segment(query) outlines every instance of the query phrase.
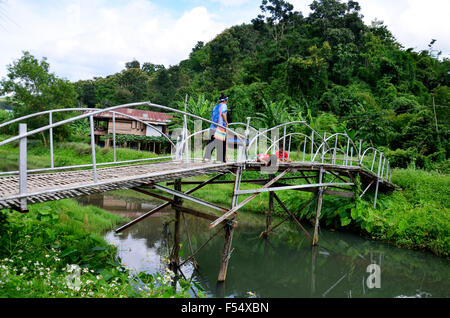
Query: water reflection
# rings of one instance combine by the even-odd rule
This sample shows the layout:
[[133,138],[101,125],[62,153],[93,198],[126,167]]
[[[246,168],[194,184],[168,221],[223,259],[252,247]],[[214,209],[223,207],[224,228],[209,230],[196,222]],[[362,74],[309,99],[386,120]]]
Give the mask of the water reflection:
[[[220,234],[195,256],[200,268],[195,271],[192,262],[187,262],[181,269],[186,277],[191,277],[205,289],[208,296],[219,297],[248,297],[250,291],[258,297],[412,297],[449,297],[450,285],[450,273],[449,260],[426,253],[397,248],[378,242],[364,239],[354,234],[321,230],[319,247],[311,248],[309,240],[293,226],[285,225],[281,226],[271,235],[269,240],[259,240],[259,235],[263,229],[264,216],[257,225],[245,221],[245,213],[239,215],[240,224],[235,231],[233,242],[233,252],[231,256],[226,282],[220,285],[216,283],[224,241],[224,235]],[[106,239],[118,246],[118,255],[129,268],[150,273],[160,272],[164,271],[173,244],[174,222],[175,213],[168,208],[165,212],[150,217],[126,230],[120,236],[110,232],[106,234]],[[135,206],[122,203],[112,206],[117,201],[105,196],[104,201],[91,199],[90,204],[96,204],[112,212],[130,216],[141,211],[147,211],[160,203],[156,201],[134,202]],[[207,241],[213,232],[207,228],[210,221],[185,214],[194,252]],[[371,264],[377,264],[380,269],[380,288],[369,288],[368,279],[371,274],[367,267]],[[184,223],[181,221],[181,261],[190,255]]]

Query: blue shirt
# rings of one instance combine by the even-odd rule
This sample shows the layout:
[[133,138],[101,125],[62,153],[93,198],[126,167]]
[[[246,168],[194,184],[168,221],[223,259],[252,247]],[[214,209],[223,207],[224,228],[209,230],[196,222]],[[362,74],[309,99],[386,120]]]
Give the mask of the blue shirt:
[[[220,125],[224,126],[224,121],[222,115],[222,114],[227,112],[227,106],[228,105],[219,103],[219,104],[215,106],[212,112],[211,119],[214,123],[218,123]],[[210,129],[216,129],[217,127],[217,125],[211,124],[210,127]]]

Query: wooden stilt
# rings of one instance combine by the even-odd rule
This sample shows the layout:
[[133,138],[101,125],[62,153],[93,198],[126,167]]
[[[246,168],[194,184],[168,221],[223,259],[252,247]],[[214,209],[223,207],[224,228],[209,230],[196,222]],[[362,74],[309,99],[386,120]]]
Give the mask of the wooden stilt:
[[287,208],[275,193],[274,192],[274,196],[277,201],[280,205],[288,214],[291,218],[293,221],[299,228],[307,237],[312,243],[313,241],[313,240],[310,235],[297,219],[294,214],[290,212]]
[[[266,226],[265,230],[260,237],[265,238],[267,238],[271,224],[273,211],[274,209],[274,197],[275,193],[273,192],[269,192],[269,203],[268,210],[266,214]],[[274,176],[272,173],[270,176],[270,180],[274,178]]]
[[[235,218],[234,218],[225,225],[225,242],[223,251],[221,261],[218,278],[218,282],[224,282],[226,278],[228,265],[232,250],[231,251],[232,242],[234,231],[236,225]],[[232,210],[238,203],[238,199],[237,190],[239,190],[242,170],[240,166],[236,171],[232,202]]]
[[[323,188],[319,186],[318,195],[318,199],[316,215],[315,223],[314,234],[312,245],[314,246],[318,244],[318,230],[320,217],[322,205],[323,192]],[[323,179],[323,169],[321,166],[319,174],[319,184],[321,184]]]
[[[115,230],[116,233],[119,233],[123,231],[129,227],[141,221],[145,218],[150,216],[159,211],[169,206],[173,201],[171,201],[163,204],[155,208],[139,217],[135,219]],[[209,184],[214,180],[220,177],[224,173],[221,173],[203,182],[197,186],[192,189],[185,192],[185,194],[189,194]]]
[[316,282],[315,268],[317,255],[318,251],[318,247],[314,247],[313,245],[311,252],[311,296],[315,296],[314,295],[316,292]]
[[[182,217],[184,222],[184,225],[188,241],[189,248],[192,256],[194,252],[193,250],[188,227],[184,213],[182,213]],[[198,268],[198,264],[195,258],[193,258],[193,265],[196,270]]]
[[[180,230],[181,210],[174,206],[175,210],[175,215],[174,244],[171,255],[170,260],[170,269],[176,273],[176,271],[179,265],[180,238]],[[181,179],[177,179],[175,182],[174,187],[176,191],[181,191]],[[173,200],[175,205],[182,205],[182,199],[174,194]]]
[[222,282],[225,281],[227,273],[228,263],[229,265],[229,260],[231,256],[231,250],[232,242],[234,231],[234,220],[233,220],[225,226],[225,242],[221,260],[221,263],[218,278],[218,282]]
[[174,243],[170,259],[170,269],[176,273],[176,271],[179,266],[179,261],[180,241],[180,219],[181,213],[178,209],[175,212],[175,223],[174,228],[175,226],[174,233]]
[[[301,211],[309,205],[316,197],[315,196],[313,197],[301,206],[300,207],[295,213],[292,213],[288,212],[288,215],[281,221],[276,225],[263,232],[259,235],[261,239],[264,235],[268,235],[269,234],[286,221],[292,218],[293,217],[295,217],[295,214],[299,213]],[[287,209],[286,210],[287,212]]]
[[216,234],[211,235],[209,239],[199,248],[190,256],[187,258],[179,265],[180,267],[184,265],[184,264],[190,260],[204,248],[211,240],[221,232],[221,228],[220,230],[215,233]]
[[379,182],[379,178],[377,178],[376,183],[375,193],[374,198],[374,208],[376,208],[377,197],[378,195]]
[[[209,228],[212,228],[216,226],[223,221],[223,220],[232,215],[236,215],[238,210],[244,206],[258,195],[261,192],[256,192],[231,209],[231,210],[224,214],[209,225]],[[275,183],[282,177],[292,169],[288,168],[281,173],[276,177],[259,189],[263,189],[268,188],[273,184]]]

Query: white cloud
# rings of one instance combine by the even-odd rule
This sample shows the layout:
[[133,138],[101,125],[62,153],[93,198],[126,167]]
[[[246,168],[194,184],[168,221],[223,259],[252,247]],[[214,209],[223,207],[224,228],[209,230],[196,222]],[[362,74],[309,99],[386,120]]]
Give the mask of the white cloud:
[[[9,16],[0,20],[0,37],[2,46],[0,52],[0,78],[6,75],[6,65],[17,59],[22,55],[21,51],[27,50],[39,58],[46,56],[51,66],[51,70],[59,76],[73,80],[84,79],[112,74],[124,68],[125,62],[135,59],[141,61],[167,65],[174,65],[187,58],[191,50],[198,41],[209,41],[226,28],[236,24],[247,23],[259,13],[260,0],[210,0],[217,5],[214,9],[204,1],[191,3],[203,4],[187,9],[182,12],[175,7],[165,8],[146,0],[113,1],[101,0],[42,0],[38,1],[26,0],[0,1],[1,14]],[[447,57],[450,52],[450,40],[447,16],[450,11],[450,0],[397,0],[359,0],[366,25],[376,18],[384,21],[397,39],[406,47],[412,47],[416,49],[425,49],[432,38],[437,39],[436,48],[442,50]],[[305,17],[310,13],[309,5],[313,0],[290,0],[295,10],[301,11]]]
[[[390,0],[355,0],[361,5],[361,13],[364,17],[364,21],[368,26],[375,19],[384,21],[384,23],[393,34],[396,39],[406,48],[411,47],[418,51],[424,49],[428,49],[428,45],[432,39],[437,39],[435,48],[443,51],[443,55],[449,57],[450,49],[450,26],[447,21],[450,10],[450,0],[398,0],[394,1]],[[312,0],[290,0],[289,2],[293,4],[295,10],[301,11],[305,17],[311,12],[309,6]]]
[[5,47],[0,54],[0,77],[6,74],[5,66],[21,56],[21,51],[28,50],[37,57],[47,56],[53,72],[60,76],[66,77],[71,80],[84,79],[112,74],[124,68],[124,63],[136,59],[140,61],[169,65],[177,64],[181,59],[186,59],[197,41],[209,41],[228,26],[218,19],[204,7],[197,7],[183,13],[180,18],[175,18],[167,11],[160,8],[145,0],[133,0],[121,3],[115,7],[108,6],[105,0],[77,1],[66,1],[54,7],[38,8],[25,0],[8,3],[8,15],[20,22],[20,27],[9,25],[10,33],[0,29],[0,36]]
[[235,6],[240,6],[246,3],[248,3],[252,1],[250,0],[213,0],[213,2],[215,2],[219,3],[224,6],[228,6],[232,7]]
[[432,39],[437,39],[435,46],[436,49],[442,50],[443,54],[449,57],[450,49],[450,27],[447,21],[450,10],[450,1],[446,0],[430,0],[426,1],[420,0],[399,0],[395,1],[387,0],[359,0],[364,18],[365,23],[368,24],[376,18],[382,20],[398,41],[406,48],[411,47],[417,51],[428,49],[428,45]]

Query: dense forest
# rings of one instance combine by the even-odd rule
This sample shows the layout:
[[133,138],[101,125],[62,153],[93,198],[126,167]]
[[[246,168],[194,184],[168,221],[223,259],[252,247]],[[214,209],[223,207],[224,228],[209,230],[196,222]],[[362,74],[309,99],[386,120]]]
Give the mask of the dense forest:
[[[252,126],[268,127],[290,119],[307,121],[320,132],[345,132],[355,139],[360,139],[384,150],[394,168],[411,166],[448,172],[450,146],[449,142],[450,72],[450,61],[434,49],[435,39],[430,39],[429,49],[417,52],[410,48],[404,48],[381,21],[373,21],[370,26],[363,23],[360,4],[354,1],[342,2],[338,0],[315,0],[310,5],[311,13],[307,16],[295,11],[289,2],[281,0],[262,0],[261,13],[248,24],[237,25],[225,30],[209,43],[198,42],[186,60],[170,67],[136,60],[126,63],[122,71],[105,77],[97,77],[72,83],[55,78],[47,78],[48,65],[45,59],[40,62],[26,51],[22,58],[9,66],[9,78],[0,82],[0,93],[16,93],[15,115],[41,110],[46,107],[70,107],[74,105],[99,108],[139,101],[148,101],[173,107],[182,107],[186,93],[190,96],[189,111],[207,118],[221,91],[229,96],[229,115],[232,121],[244,122],[246,117],[252,117]],[[30,63],[42,68],[47,77],[36,73],[36,78],[45,83],[54,94],[42,101],[31,100],[31,104],[38,106],[24,110],[18,102],[18,88],[8,84],[30,70],[20,63]]]

